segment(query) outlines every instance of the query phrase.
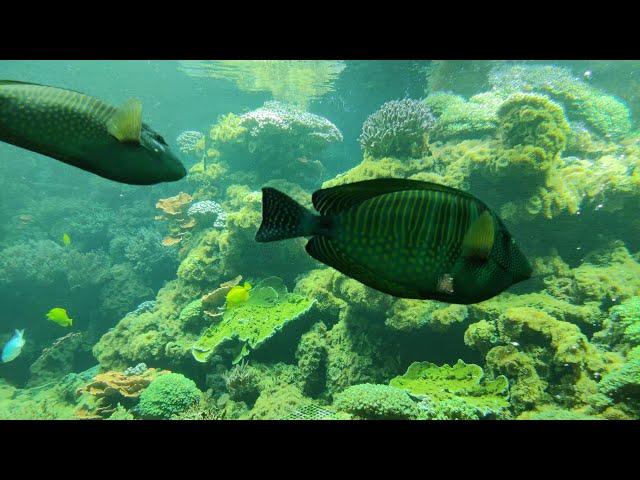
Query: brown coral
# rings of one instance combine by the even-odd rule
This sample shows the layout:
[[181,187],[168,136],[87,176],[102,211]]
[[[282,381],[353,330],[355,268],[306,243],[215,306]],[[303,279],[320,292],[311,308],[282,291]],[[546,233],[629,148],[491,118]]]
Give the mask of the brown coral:
[[186,209],[187,205],[191,203],[193,199],[190,195],[184,192],[180,192],[178,195],[159,200],[156,204],[156,208],[162,210],[165,214],[173,216],[182,214]]
[[86,408],[79,409],[76,415],[80,418],[96,418],[100,417],[104,418],[110,415],[116,408],[119,403],[124,405],[134,403],[138,398],[144,389],[158,376],[169,372],[165,370],[159,370],[150,368],[140,375],[126,375],[122,372],[116,371],[109,371],[96,375],[90,383],[78,389],[78,394],[88,394],[96,398],[96,405],[94,411],[90,411]]
[[224,305],[226,300],[226,294],[243,279],[242,275],[239,275],[231,280],[221,283],[220,287],[207,294],[202,297],[202,304],[204,312],[207,316],[214,318],[222,315],[222,313],[217,310]]

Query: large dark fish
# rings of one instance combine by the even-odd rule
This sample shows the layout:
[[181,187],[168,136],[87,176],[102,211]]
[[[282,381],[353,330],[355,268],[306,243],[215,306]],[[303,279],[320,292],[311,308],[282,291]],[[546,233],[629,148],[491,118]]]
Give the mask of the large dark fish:
[[302,236],[313,236],[306,245],[307,252],[316,259],[377,290],[399,297],[437,300],[451,303],[468,304],[491,298],[512,285],[531,277],[531,266],[499,218],[481,201],[466,192],[432,183],[400,179],[377,179],[317,190],[312,197],[313,205],[321,215],[314,215],[286,195],[272,188],[263,188],[263,219],[256,236],[258,243]]
[[178,180],[186,175],[185,168],[169,149],[163,138],[142,121],[140,102],[132,99],[119,108],[112,107],[95,98],[73,91],[48,86],[4,80],[0,80],[0,140],[40,153],[106,178],[128,184],[145,185]]

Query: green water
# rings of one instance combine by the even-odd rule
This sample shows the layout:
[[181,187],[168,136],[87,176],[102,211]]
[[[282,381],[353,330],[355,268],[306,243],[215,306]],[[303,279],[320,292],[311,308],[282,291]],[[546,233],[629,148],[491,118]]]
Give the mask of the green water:
[[[146,187],[121,184],[0,141],[0,342],[4,347],[17,329],[24,330],[25,345],[14,360],[0,364],[0,418],[5,419],[353,419],[640,419],[640,166],[640,61],[533,62],[455,61],[0,61],[0,79],[38,83],[82,92],[117,106],[134,97],[142,101],[143,121],[162,135],[189,172],[185,179]],[[261,186],[273,186],[309,207],[312,192],[323,187],[388,176],[434,182],[471,192],[499,215],[534,268],[534,277],[491,299],[471,305],[400,299],[376,291],[307,256],[304,238],[263,244],[253,241],[261,220]],[[65,327],[46,318],[54,307],[65,308],[73,324]]]

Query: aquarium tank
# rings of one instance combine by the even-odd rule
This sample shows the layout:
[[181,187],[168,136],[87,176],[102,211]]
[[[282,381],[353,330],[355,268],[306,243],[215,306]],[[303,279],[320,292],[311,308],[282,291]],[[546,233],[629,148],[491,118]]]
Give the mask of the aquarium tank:
[[320,60],[38,60],[2,60],[0,72],[0,419],[185,420],[640,420],[640,61]]

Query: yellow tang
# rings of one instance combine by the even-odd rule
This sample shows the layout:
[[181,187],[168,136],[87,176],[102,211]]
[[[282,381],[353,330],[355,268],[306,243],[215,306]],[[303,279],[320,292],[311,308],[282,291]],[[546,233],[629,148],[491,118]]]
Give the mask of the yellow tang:
[[68,315],[66,310],[60,307],[56,307],[51,309],[46,315],[48,319],[64,327],[68,327],[72,326],[73,321]]
[[64,233],[62,237],[63,244],[68,247],[71,243],[71,239],[68,233]]
[[249,298],[249,291],[252,287],[249,282],[245,282],[243,286],[234,286],[227,294],[226,298],[226,302],[227,308],[232,308],[242,304],[246,302]]

